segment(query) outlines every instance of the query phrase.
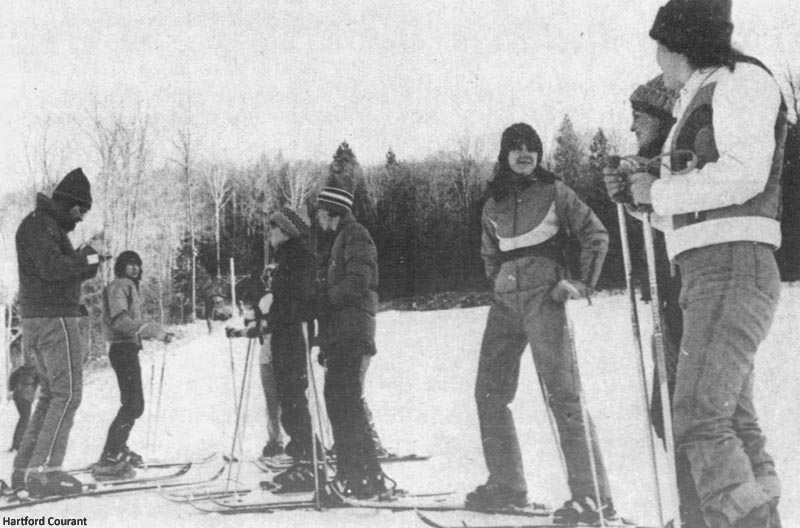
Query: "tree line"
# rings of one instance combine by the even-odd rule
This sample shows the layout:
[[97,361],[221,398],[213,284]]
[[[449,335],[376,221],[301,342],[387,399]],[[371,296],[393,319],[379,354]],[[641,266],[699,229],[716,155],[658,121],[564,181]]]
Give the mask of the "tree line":
[[[103,113],[95,108],[84,127],[98,169],[92,178],[94,227],[100,229],[113,256],[128,248],[139,252],[144,262],[144,279],[141,286],[147,314],[166,323],[181,323],[208,316],[215,295],[230,300],[230,263],[233,258],[238,281],[256,280],[272,258],[268,245],[267,212],[283,206],[306,210],[312,223],[312,237],[318,246],[324,243],[314,221],[315,197],[331,173],[347,171],[355,186],[354,216],[369,230],[378,246],[381,300],[390,300],[453,291],[489,291],[480,254],[481,212],[496,159],[473,138],[463,137],[452,150],[439,152],[421,160],[402,160],[389,148],[384,163],[362,167],[353,149],[345,141],[337,147],[329,163],[264,155],[248,163],[217,161],[201,157],[190,128],[177,131],[168,158],[157,163],[154,151],[154,125],[146,116]],[[615,140],[600,127],[588,136],[577,132],[570,117],[566,114],[542,163],[571,187],[596,213],[609,230],[612,241],[598,287],[604,289],[623,288],[625,282],[615,204],[607,197],[601,175],[610,154],[622,154]],[[6,253],[20,219],[31,210],[36,191],[48,194],[70,167],[59,166],[58,157],[44,133],[29,156],[30,187],[4,196],[0,204],[3,245]],[[800,190],[800,137],[797,126],[792,126],[787,143],[784,175],[784,245],[778,255],[785,280],[796,280],[800,272]],[[95,356],[104,349],[100,327],[102,287],[112,278],[113,267],[107,263],[98,277],[84,284],[83,299],[91,315],[86,330]],[[646,283],[640,223],[628,219],[635,276],[639,285]]]

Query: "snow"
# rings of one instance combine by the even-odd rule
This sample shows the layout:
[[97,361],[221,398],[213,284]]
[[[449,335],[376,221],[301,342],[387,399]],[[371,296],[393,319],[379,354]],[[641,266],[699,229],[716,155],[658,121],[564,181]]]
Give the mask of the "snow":
[[[488,307],[427,312],[383,312],[378,315],[377,355],[372,361],[365,390],[384,444],[395,451],[432,454],[430,461],[385,465],[384,470],[403,488],[418,492],[450,490],[465,493],[486,479],[473,395],[478,352]],[[204,324],[183,328],[185,336],[165,349],[152,343],[142,353],[144,386],[148,407],[133,431],[129,446],[153,459],[200,458],[212,452],[229,453],[234,422],[234,404],[230,357],[233,351],[237,388],[241,383],[247,341],[235,339],[231,350],[220,325],[208,336]],[[597,426],[617,508],[623,515],[654,526],[657,518],[641,388],[632,341],[626,297],[618,294],[597,296],[591,307],[576,301],[570,303],[588,406]],[[86,517],[89,527],[146,526],[248,527],[272,526],[422,526],[413,513],[347,509],[322,512],[300,511],[224,516],[199,512],[187,505],[168,502],[155,493],[139,493],[98,498],[82,498],[3,513],[2,517]],[[756,360],[756,404],[784,485],[781,513],[786,527],[800,525],[800,454],[792,437],[800,430],[800,384],[795,382],[800,363],[796,349],[800,316],[800,288],[785,283],[776,321]],[[525,354],[517,399],[513,405],[524,458],[531,500],[557,505],[568,498],[563,472],[529,355]],[[109,366],[87,372],[83,399],[73,427],[65,466],[73,467],[90,463],[99,457],[106,431],[118,407],[117,383]],[[255,363],[244,425],[242,457],[257,457],[266,438],[263,397]],[[159,380],[162,356],[166,358],[158,432],[147,447],[148,418],[155,431],[150,379]],[[0,408],[0,426],[9,439],[17,414],[12,402]],[[266,477],[249,464],[233,474],[247,487]],[[191,471],[191,476],[211,475],[221,464],[211,461]],[[0,454],[1,476],[10,476],[12,453]],[[639,304],[644,335],[649,335],[649,305]],[[321,387],[322,371],[316,370],[317,380]]]

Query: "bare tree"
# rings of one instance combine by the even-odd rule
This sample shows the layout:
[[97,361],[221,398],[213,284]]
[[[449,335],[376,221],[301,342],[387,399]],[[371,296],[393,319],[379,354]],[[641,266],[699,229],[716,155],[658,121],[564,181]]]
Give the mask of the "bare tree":
[[230,171],[218,164],[214,164],[204,169],[204,180],[212,200],[214,210],[215,230],[216,259],[217,269],[217,279],[221,278],[220,236],[221,228],[221,212],[224,207],[231,198],[232,194],[232,187],[230,184]]
[[66,155],[63,146],[59,146],[52,138],[52,118],[49,114],[35,131],[29,126],[29,134],[24,143],[24,147],[26,163],[31,179],[33,196],[40,192],[48,194],[56,185],[63,171]]
[[187,129],[180,129],[177,133],[177,138],[172,144],[178,152],[179,158],[177,162],[183,172],[184,180],[186,184],[187,200],[187,215],[190,237],[191,250],[192,254],[191,261],[191,304],[192,310],[189,319],[192,323],[195,320],[197,311],[196,285],[197,281],[197,275],[196,270],[198,253],[195,232],[195,223],[193,207],[192,162],[193,164],[192,151],[192,141],[191,130]]

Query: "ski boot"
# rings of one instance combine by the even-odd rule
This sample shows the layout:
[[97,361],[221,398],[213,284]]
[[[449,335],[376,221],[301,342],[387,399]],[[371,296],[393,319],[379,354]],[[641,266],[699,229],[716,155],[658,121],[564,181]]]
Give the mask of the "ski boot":
[[[354,476],[341,478],[338,475],[330,484],[334,489],[332,497],[335,501],[338,497],[353,498],[359,500],[387,500],[395,493],[396,483],[381,471]],[[391,486],[387,487],[386,483],[387,479],[391,482]]]
[[284,448],[283,443],[279,440],[271,440],[267,442],[262,450],[262,458],[270,458],[275,456],[284,454]]
[[473,491],[467,494],[465,501],[465,508],[478,511],[485,510],[501,510],[511,508],[523,508],[529,505],[526,491],[522,490],[518,490],[502,485],[489,482],[486,484],[480,485]]
[[94,479],[98,481],[119,480],[125,480],[133,478],[136,474],[131,464],[117,457],[105,453],[96,464],[92,467],[92,475]]
[[71,495],[83,493],[83,484],[75,477],[59,470],[53,471],[30,471],[25,482],[25,489],[30,497],[37,498],[60,495]]
[[142,456],[137,453],[133,451],[126,445],[124,445],[117,457],[118,460],[125,461],[131,466],[139,468],[146,467]]
[[272,482],[278,487],[272,492],[277,493],[286,493],[315,491],[315,478],[312,464],[298,463],[275,476]]
[[555,511],[553,515],[555,524],[576,525],[580,523],[589,524],[597,524],[600,520],[601,513],[604,520],[612,520],[616,518],[616,512],[611,498],[606,498],[602,500],[602,505],[598,507],[595,497],[584,497],[574,498],[565,502],[563,506]]

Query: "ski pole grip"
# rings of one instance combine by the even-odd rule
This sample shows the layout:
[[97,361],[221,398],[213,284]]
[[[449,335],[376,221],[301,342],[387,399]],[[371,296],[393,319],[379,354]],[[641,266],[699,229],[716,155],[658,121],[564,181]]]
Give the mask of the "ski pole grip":
[[[629,203],[631,198],[627,190],[627,184],[626,187],[612,195],[611,198],[614,201],[618,203]],[[621,157],[617,155],[611,155],[606,158],[606,164],[607,168],[614,170],[618,170],[621,165]],[[622,177],[627,179],[627,174]]]

